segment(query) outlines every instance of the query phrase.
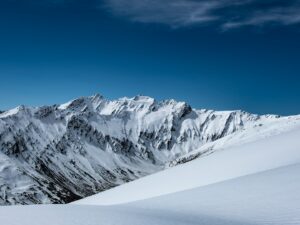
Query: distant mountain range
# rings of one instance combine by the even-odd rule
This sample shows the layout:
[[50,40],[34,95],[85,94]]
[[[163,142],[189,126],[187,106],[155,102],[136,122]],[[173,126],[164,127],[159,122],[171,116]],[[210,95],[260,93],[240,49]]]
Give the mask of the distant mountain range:
[[14,109],[0,113],[0,205],[20,204],[67,203],[94,194],[164,169],[168,167],[187,162],[203,155],[212,153],[216,147],[231,145],[253,138],[273,135],[283,129],[285,125],[299,121],[299,116],[282,117],[275,115],[256,115],[241,111],[217,111],[202,109],[196,110],[186,103],[173,100],[157,101],[152,98],[144,96],[138,96],[131,98],[123,98],[112,101],[107,100],[100,95],[88,97],[82,97],[61,105],[30,107],[20,106]]

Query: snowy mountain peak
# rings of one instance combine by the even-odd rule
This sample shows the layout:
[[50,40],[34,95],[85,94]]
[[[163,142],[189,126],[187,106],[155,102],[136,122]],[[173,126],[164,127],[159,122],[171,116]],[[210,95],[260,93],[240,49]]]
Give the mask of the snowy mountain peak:
[[99,100],[104,98],[101,94],[97,93],[91,97],[93,98],[91,99]]
[[132,100],[137,101],[149,102],[153,102],[156,100],[148,96],[138,95],[134,97],[133,96]]
[[17,107],[7,111],[1,113],[0,118],[4,118],[9,117],[20,114],[21,113],[28,113],[29,110],[30,112],[30,108],[28,107],[23,106],[25,105],[21,105]]
[[[161,170],[170,165],[186,161],[205,152],[212,151],[216,143],[221,140],[229,140],[232,135],[244,135],[247,130],[264,130],[269,131],[274,124],[283,124],[296,121],[296,117],[260,116],[240,111],[230,111],[196,110],[186,103],[173,100],[157,101],[151,97],[143,96],[138,96],[110,101],[98,94],[90,97],[82,97],[60,105],[46,106],[36,108],[21,106],[0,114],[0,159],[2,163],[0,167],[0,204],[16,204],[69,202]],[[196,154],[191,154],[196,150]]]

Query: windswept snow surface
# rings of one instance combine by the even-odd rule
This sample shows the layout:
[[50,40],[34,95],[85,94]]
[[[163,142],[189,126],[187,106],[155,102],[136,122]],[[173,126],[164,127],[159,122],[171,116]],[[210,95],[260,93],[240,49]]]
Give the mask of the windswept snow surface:
[[130,204],[128,206],[144,210],[167,211],[167,214],[180,215],[186,215],[186,218],[192,218],[191,223],[200,224],[239,224],[243,225],[250,224],[270,224],[275,225],[300,224],[300,164],[296,164],[282,167],[251,175],[245,176],[231,180],[169,195]]
[[[214,184],[168,195],[166,195],[155,198],[122,205],[107,206],[71,205],[17,206],[8,206],[0,208],[0,223],[7,225],[84,225],[185,225],[189,224],[210,225],[300,225],[300,164],[295,164],[287,166]],[[153,183],[152,187],[158,185]]]

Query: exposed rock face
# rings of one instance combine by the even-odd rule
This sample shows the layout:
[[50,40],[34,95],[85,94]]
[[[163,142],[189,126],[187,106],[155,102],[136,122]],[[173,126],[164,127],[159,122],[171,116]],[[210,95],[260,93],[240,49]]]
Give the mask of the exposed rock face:
[[80,98],[62,105],[47,106],[34,108],[22,106],[5,112],[0,112],[0,205],[16,204],[49,203],[66,203],[110,188],[152,173],[164,169],[168,163],[208,142],[211,142],[240,130],[266,123],[270,120],[276,120],[275,116],[259,116],[240,111],[230,111],[218,112],[210,110],[194,110],[187,103],[170,100],[158,102],[151,98],[143,96],[139,96],[132,98],[124,98],[114,101],[105,100],[101,95]]

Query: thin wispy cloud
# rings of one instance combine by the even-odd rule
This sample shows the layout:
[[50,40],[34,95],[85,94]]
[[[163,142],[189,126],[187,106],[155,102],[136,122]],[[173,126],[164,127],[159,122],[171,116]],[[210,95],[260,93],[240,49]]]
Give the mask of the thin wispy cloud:
[[[199,25],[210,25],[218,28],[222,30],[229,30],[247,26],[262,27],[270,25],[284,26],[300,24],[300,0],[28,0],[27,4],[34,4],[50,6],[56,6],[58,5],[66,7],[71,6],[81,8],[90,8],[108,11],[115,16],[124,18],[130,21],[142,23],[153,23],[166,25],[174,28],[178,28]],[[22,2],[24,0],[14,0]]]
[[131,20],[139,22],[148,23],[160,23],[176,27],[181,26],[190,25],[196,23],[205,23],[219,19],[214,15],[209,11],[219,8],[220,2],[216,1],[201,1],[179,0],[166,0],[164,1],[158,0],[107,0],[106,5],[114,14],[128,17]]
[[300,0],[214,0],[105,0],[104,3],[105,8],[115,15],[125,17],[130,20],[135,22],[164,24],[176,28],[194,25],[205,25],[213,23],[225,30],[246,26],[264,26],[269,24],[286,25],[296,24],[300,23]]
[[286,25],[290,25],[300,23],[300,6],[292,6],[294,7],[277,8],[273,8],[266,10],[259,10],[254,12],[248,17],[244,18],[240,20],[232,21],[227,22],[223,24],[223,28],[226,29],[236,28],[239,27],[252,25],[253,26],[261,26],[269,24]]

